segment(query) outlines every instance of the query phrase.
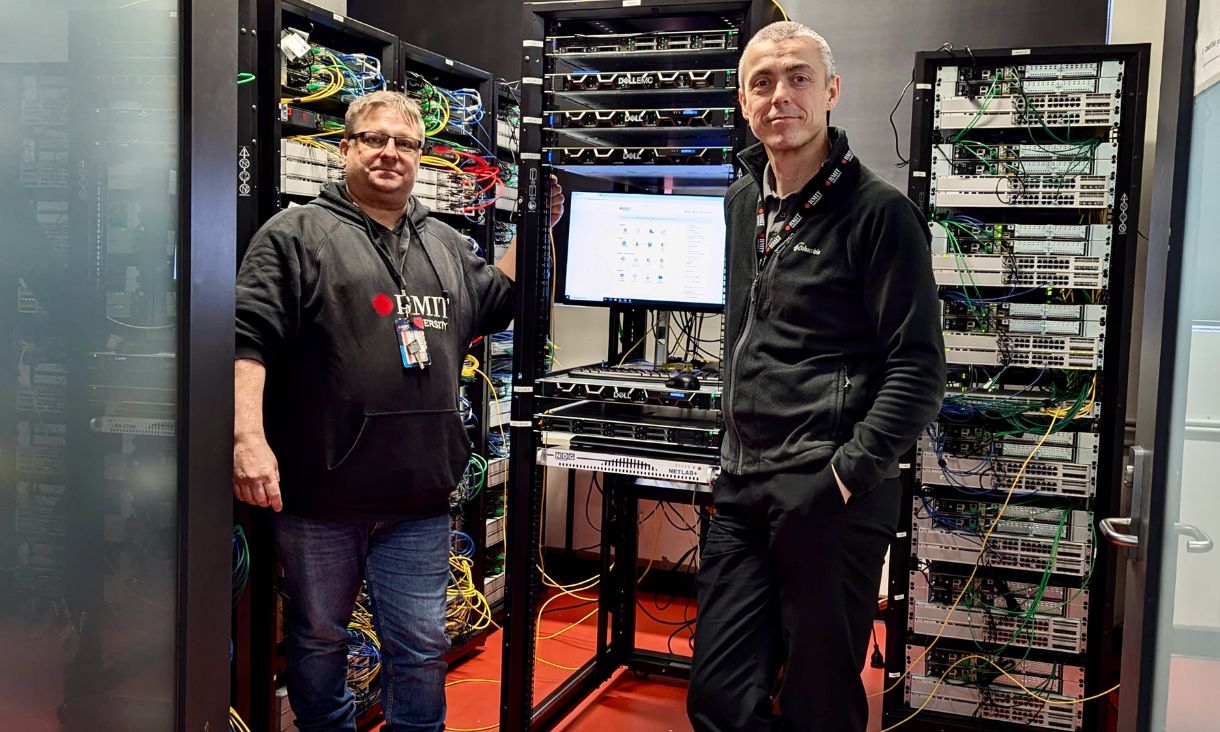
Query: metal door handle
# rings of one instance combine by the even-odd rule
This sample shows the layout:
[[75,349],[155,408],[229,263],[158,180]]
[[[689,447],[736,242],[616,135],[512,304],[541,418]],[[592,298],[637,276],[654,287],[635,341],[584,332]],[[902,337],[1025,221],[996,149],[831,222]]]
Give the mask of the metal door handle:
[[1196,526],[1188,524],[1179,523],[1175,523],[1175,530],[1180,535],[1191,537],[1187,544],[1187,552],[1192,553],[1205,553],[1211,551],[1214,545],[1213,541],[1208,534]]
[[1117,546],[1134,548],[1139,546],[1139,536],[1128,532],[1132,525],[1133,519],[1128,517],[1124,518],[1111,517],[1102,519],[1099,526],[1101,532],[1109,542]]

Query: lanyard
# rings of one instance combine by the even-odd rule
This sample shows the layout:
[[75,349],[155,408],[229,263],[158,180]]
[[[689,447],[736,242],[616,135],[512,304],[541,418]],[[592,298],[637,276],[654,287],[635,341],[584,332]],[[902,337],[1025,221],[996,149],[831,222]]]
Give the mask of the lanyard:
[[[376,235],[366,219],[366,230],[370,237],[372,246],[383,255],[383,262],[391,277],[400,288],[405,290],[405,266],[413,238],[421,236],[413,223],[408,218],[398,233],[396,244],[401,243],[404,236],[406,237],[406,244],[402,247],[403,252],[396,264],[394,258],[397,246],[392,250],[381,245],[382,235]],[[392,229],[387,232],[393,234]]]
[[775,230],[768,235],[764,202],[760,190],[757,208],[756,233],[758,256],[764,257],[777,249],[787,245],[799,234],[799,230],[811,210],[821,203],[834,185],[839,182],[843,175],[843,168],[854,159],[854,153],[848,150],[823,180],[821,187],[816,186],[812,194],[795,212],[783,227]]

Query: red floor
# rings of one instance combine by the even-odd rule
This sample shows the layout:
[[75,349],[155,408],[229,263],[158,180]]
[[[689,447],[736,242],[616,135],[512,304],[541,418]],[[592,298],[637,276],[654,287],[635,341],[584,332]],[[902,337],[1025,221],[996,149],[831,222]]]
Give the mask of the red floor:
[[[605,730],[640,732],[677,732],[691,729],[685,713],[686,684],[655,677],[639,679],[628,673],[621,672],[559,725],[560,732],[599,732]],[[450,673],[447,729],[453,732],[471,732],[497,729],[501,652],[499,632],[491,634],[485,648],[454,667]],[[535,702],[541,699],[572,673],[546,663],[575,668],[592,657],[595,637],[595,619],[591,617],[555,638],[546,636],[568,627],[586,615],[594,606],[588,605],[544,614],[538,647],[539,662],[535,672]],[[667,640],[676,627],[656,623],[637,610],[637,647],[666,652]],[[680,598],[664,611],[654,607],[653,596],[641,594],[650,612],[662,620],[683,623],[683,612],[691,613],[686,602]],[[881,689],[883,670],[866,668],[863,677],[869,693]],[[880,730],[880,697],[873,697],[869,732]],[[688,633],[684,630],[672,643],[673,652],[689,655]],[[561,597],[552,603],[553,607],[574,606],[580,601]],[[878,624],[879,639],[884,643],[882,625]]]

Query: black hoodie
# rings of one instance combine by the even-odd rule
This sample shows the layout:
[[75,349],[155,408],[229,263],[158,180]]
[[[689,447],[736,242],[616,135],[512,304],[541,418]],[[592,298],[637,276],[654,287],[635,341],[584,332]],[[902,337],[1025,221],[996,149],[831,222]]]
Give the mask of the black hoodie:
[[[295,515],[337,520],[390,520],[440,515],[448,511],[448,496],[459,482],[470,456],[470,444],[457,410],[460,369],[470,341],[474,336],[504,329],[512,317],[512,282],[470,250],[466,238],[449,226],[427,216],[428,208],[414,199],[401,236],[410,238],[402,261],[402,247],[381,248],[371,237],[378,227],[349,199],[344,185],[328,184],[311,203],[278,213],[255,234],[238,273],[236,318],[237,356],[266,364],[265,423],[268,439],[279,463],[284,510]],[[403,368],[395,320],[422,316],[431,363],[425,368]]]
[[742,152],[739,158],[747,172],[726,193],[729,258],[727,285],[725,432],[720,463],[730,473],[745,475],[791,471],[829,459],[850,491],[862,493],[872,489],[885,477],[897,475],[896,462],[938,412],[944,393],[945,365],[936,288],[932,274],[927,223],[910,200],[865,167],[849,151],[846,133],[831,127],[831,158],[794,198],[798,203],[823,190],[820,202],[801,216],[806,220],[798,235],[770,254],[760,268],[756,248],[759,193],[767,158],[761,143]]

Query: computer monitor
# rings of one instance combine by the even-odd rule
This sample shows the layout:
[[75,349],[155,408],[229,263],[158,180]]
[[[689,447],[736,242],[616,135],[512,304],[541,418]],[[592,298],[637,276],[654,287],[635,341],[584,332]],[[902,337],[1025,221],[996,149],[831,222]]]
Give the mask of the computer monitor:
[[563,303],[583,305],[624,305],[695,311],[718,311],[724,309],[725,231],[723,197],[575,191],[569,197],[569,229],[561,291]]

